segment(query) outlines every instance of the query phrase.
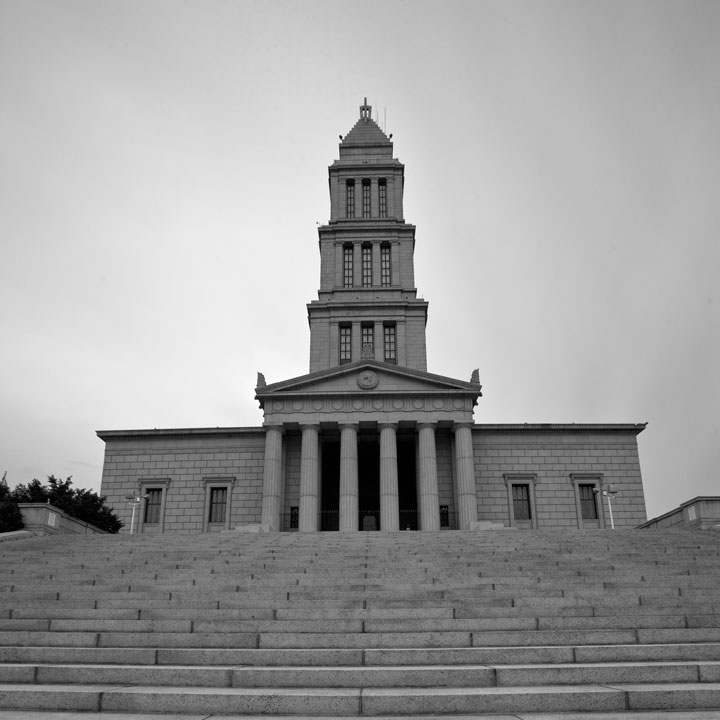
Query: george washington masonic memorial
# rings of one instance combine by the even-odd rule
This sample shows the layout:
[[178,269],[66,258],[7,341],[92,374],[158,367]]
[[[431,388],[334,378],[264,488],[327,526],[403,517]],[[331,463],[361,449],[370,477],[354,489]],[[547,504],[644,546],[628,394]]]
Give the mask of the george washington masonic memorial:
[[405,221],[403,210],[404,165],[393,157],[393,144],[372,118],[366,101],[354,126],[339,144],[339,158],[329,167],[330,221],[319,228],[320,278],[319,297],[308,304],[310,351],[308,375],[270,383],[259,372],[255,394],[263,413],[263,426],[245,427],[98,431],[106,446],[101,492],[125,524],[124,532],[136,533],[246,531],[287,532],[430,531],[496,528],[631,528],[647,520],[636,439],[645,424],[477,424],[472,413],[482,393],[477,370],[461,381],[427,369],[425,329],[429,304],[417,294],[414,272],[415,227]]

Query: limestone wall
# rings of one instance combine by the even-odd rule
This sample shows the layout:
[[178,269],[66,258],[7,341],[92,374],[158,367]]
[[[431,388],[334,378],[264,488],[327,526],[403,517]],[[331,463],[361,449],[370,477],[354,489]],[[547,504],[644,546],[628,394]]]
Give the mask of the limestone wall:
[[132,507],[125,496],[154,486],[164,490],[161,523],[144,524],[144,506],[139,507],[135,523],[135,532],[185,532],[194,533],[207,531],[208,495],[207,487],[216,481],[218,485],[231,484],[228,525],[233,528],[240,524],[260,523],[265,433],[261,428],[241,429],[171,431],[174,434],[132,432],[124,436],[119,432],[100,435],[107,441],[101,491],[125,525],[121,532],[130,532]]
[[[612,501],[615,528],[633,528],[647,520],[641,477],[636,434],[630,431],[585,428],[574,430],[569,425],[561,429],[545,430],[541,428],[534,430],[528,426],[479,426],[473,431],[476,479],[478,491],[478,519],[511,524],[508,483],[530,484],[534,490],[534,526],[540,528],[591,527],[593,523],[581,520],[576,485],[597,483],[599,488],[613,484],[619,492]],[[611,527],[606,498],[599,496],[600,519],[596,527]]]

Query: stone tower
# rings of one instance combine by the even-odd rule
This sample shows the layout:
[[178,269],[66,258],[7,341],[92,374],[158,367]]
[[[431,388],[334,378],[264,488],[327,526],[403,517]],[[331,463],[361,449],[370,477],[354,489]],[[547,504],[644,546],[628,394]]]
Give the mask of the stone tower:
[[393,144],[371,117],[371,107],[365,102],[360,108],[360,118],[339,145],[339,158],[329,167],[330,221],[319,229],[321,267],[318,300],[307,305],[311,334],[310,373],[361,359],[371,359],[423,371],[427,370],[425,332],[428,304],[417,296],[414,277],[414,260],[415,227],[404,221],[403,205],[404,167],[393,155]]

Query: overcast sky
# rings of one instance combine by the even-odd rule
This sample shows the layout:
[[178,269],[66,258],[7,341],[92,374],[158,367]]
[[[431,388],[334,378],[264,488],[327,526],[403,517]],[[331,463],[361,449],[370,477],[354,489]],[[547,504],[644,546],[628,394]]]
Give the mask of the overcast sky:
[[484,387],[475,422],[649,422],[638,439],[649,518],[700,494],[720,494],[720,81],[720,3],[692,1],[413,1],[77,0],[0,0],[0,472],[7,470],[9,484],[72,474],[76,486],[99,490],[104,448],[96,429],[260,425],[263,417],[253,397],[257,370],[272,383],[308,372],[309,348],[306,303],[318,297],[319,263],[316,226],[329,218],[327,167],[338,155],[338,137],[352,128],[365,95],[395,144],[395,156],[405,164],[405,218],[417,226],[415,262],[417,290],[430,304],[427,330],[429,371],[466,380],[477,366]]

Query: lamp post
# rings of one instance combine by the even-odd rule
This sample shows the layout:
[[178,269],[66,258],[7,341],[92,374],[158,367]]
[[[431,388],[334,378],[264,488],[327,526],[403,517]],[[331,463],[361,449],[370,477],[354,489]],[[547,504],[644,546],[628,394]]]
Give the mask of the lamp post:
[[147,493],[141,496],[133,493],[125,496],[128,501],[132,506],[131,525],[130,534],[134,534],[134,527],[136,511],[143,499],[147,498],[148,494]]
[[614,484],[609,484],[607,488],[603,489],[602,493],[607,499],[609,513],[611,525],[611,529],[615,530],[614,525],[614,521],[612,509],[612,499],[618,494],[618,490],[616,489]]

